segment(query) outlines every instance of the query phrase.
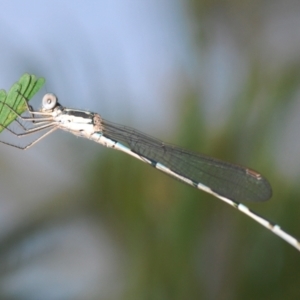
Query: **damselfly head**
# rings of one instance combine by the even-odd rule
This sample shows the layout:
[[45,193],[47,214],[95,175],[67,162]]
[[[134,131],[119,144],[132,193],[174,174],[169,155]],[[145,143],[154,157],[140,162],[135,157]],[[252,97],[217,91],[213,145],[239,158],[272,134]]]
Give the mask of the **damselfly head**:
[[48,94],[45,94],[42,100],[42,110],[52,110],[57,104],[58,103],[56,95],[55,95],[51,93],[46,93]]

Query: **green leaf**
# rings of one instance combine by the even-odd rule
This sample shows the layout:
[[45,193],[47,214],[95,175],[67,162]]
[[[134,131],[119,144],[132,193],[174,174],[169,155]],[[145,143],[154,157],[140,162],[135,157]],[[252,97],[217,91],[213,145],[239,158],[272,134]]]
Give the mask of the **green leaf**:
[[[45,78],[36,78],[36,76],[25,73],[19,80],[19,81],[12,86],[8,93],[4,90],[0,90],[0,133],[11,124],[16,118],[27,110],[27,105],[26,101],[31,100],[34,95],[38,92],[45,82]],[[10,110],[13,109],[14,111]]]

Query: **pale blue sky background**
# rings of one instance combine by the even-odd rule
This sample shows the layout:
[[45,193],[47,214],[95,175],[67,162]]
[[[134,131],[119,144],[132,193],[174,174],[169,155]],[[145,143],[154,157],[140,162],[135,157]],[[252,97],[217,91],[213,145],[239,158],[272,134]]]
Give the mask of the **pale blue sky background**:
[[[26,71],[47,78],[46,88],[39,95],[50,91],[57,94],[62,105],[86,109],[98,112],[110,120],[132,125],[166,135],[174,114],[176,101],[181,95],[174,94],[174,85],[178,84],[182,75],[195,79],[194,74],[198,60],[191,46],[191,33],[185,19],[185,12],[180,1],[161,0],[149,1],[106,0],[102,1],[5,1],[1,2],[0,37],[1,41],[0,60],[1,71],[0,76],[1,87],[7,89]],[[42,254],[41,261],[34,260],[28,265],[9,275],[1,283],[1,288],[9,296],[22,295],[23,299],[61,299],[69,297],[81,299],[94,294],[113,297],[122,290],[121,253],[105,231],[101,234],[93,230],[95,221],[82,217],[76,217],[65,224],[55,226],[47,233],[31,237],[18,246],[9,259],[27,261]],[[1,146],[1,151],[5,159],[2,164],[8,172],[0,176],[1,197],[0,202],[0,236],[4,237],[33,215],[35,210],[51,198],[51,189],[56,193],[61,189],[81,185],[83,170],[94,152],[102,150],[87,141],[80,145],[83,141],[59,133],[29,151],[24,152]],[[37,96],[34,101],[35,106],[39,107],[40,100]]]

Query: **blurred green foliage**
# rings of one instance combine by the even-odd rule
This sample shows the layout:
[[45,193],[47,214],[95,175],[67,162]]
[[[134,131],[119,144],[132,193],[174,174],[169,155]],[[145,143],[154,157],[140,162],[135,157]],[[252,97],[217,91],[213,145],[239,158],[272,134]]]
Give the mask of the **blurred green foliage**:
[[[92,183],[87,186],[92,211],[105,219],[107,224],[117,239],[121,239],[127,256],[126,275],[128,286],[124,299],[297,299],[300,295],[298,287],[299,269],[299,253],[287,244],[243,215],[210,196],[177,182],[129,157],[108,151],[94,163],[88,182]],[[300,232],[295,226],[299,221],[299,206],[292,200],[299,198],[300,194],[295,190],[291,196],[291,185],[273,168],[276,164],[271,153],[272,149],[270,138],[277,124],[272,117],[280,112],[281,116],[288,117],[285,111],[294,100],[300,77],[296,69],[286,70],[281,77],[264,85],[258,80],[260,71],[258,64],[249,71],[249,77],[232,103],[232,109],[227,123],[211,141],[203,120],[203,109],[192,89],[178,104],[178,127],[174,131],[174,142],[190,149],[201,151],[209,146],[209,154],[223,159],[245,164],[259,170],[268,177],[274,188],[274,197],[270,202],[263,204],[249,205],[266,216],[273,216],[277,222],[296,235]],[[259,98],[262,88],[267,96],[263,99]],[[256,109],[255,122],[251,120]],[[280,192],[288,190],[288,194]],[[259,110],[254,108],[261,106]]]

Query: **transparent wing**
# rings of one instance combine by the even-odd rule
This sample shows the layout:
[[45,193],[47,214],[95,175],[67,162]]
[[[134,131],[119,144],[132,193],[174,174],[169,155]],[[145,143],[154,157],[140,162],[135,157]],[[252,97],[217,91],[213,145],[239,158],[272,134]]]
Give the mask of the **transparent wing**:
[[200,183],[211,189],[211,190],[220,195],[238,202],[243,201],[254,201],[259,202],[268,200],[272,194],[272,190],[268,181],[262,176],[253,170],[249,169],[200,154],[194,153],[169,144],[164,143],[159,140],[138,131],[129,127],[116,124],[103,120],[103,132],[104,136],[127,145],[132,151],[150,160],[154,163],[160,163],[174,172],[193,181],[196,185]]

